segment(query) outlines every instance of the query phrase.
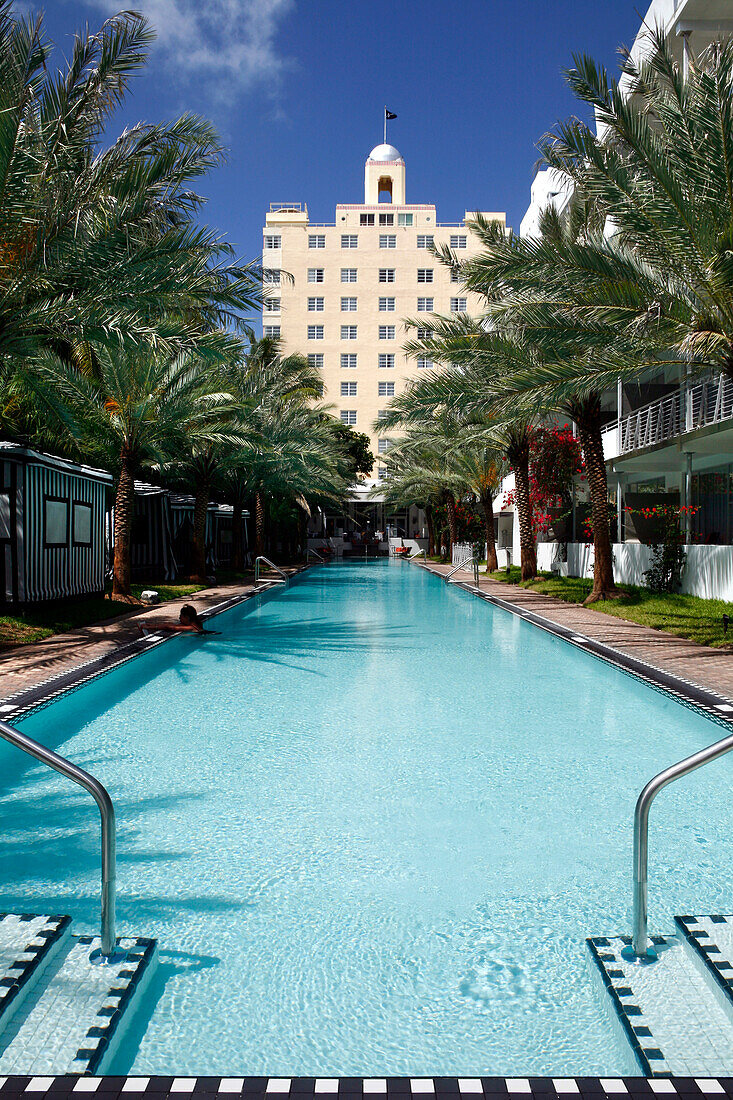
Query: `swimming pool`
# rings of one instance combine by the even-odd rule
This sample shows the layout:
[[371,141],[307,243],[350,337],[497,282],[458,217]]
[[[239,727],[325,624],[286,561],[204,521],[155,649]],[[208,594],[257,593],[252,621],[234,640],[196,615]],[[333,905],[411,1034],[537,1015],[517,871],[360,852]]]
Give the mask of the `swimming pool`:
[[[305,1075],[604,1074],[638,1072],[598,995],[586,959],[584,936],[629,929],[632,811],[640,787],[658,768],[718,738],[721,730],[709,720],[565,642],[401,562],[319,566],[291,585],[219,616],[220,638],[178,637],[24,719],[20,728],[97,774],[109,789],[118,810],[118,931],[158,937],[162,964],[150,996],[114,1068],[117,1072]],[[86,796],[4,744],[0,749],[0,909],[70,913],[78,928],[97,929],[99,817]],[[725,758],[661,795],[652,814],[650,897],[652,931],[670,930],[672,912],[730,911],[727,800],[733,773]]]

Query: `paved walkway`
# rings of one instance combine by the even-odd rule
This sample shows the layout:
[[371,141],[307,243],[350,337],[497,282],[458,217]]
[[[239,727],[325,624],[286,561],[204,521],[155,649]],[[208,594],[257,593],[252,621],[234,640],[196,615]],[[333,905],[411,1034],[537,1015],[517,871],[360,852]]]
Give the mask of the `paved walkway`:
[[[575,604],[571,604],[520,587],[492,580],[481,574],[480,589],[488,593],[616,649],[629,656],[724,696],[733,702],[733,652],[700,645],[691,641]],[[421,567],[443,575],[452,567],[431,563]],[[473,584],[473,572],[460,572],[454,578]]]
[[170,601],[150,609],[137,608],[122,617],[53,636],[41,642],[0,651],[0,699],[5,699],[24,689],[100,656],[104,656],[140,637],[138,626],[142,623],[154,627],[156,622],[178,618],[181,606],[190,602],[201,612],[227,599],[250,593],[254,589],[251,584],[221,586],[203,590],[190,596]]

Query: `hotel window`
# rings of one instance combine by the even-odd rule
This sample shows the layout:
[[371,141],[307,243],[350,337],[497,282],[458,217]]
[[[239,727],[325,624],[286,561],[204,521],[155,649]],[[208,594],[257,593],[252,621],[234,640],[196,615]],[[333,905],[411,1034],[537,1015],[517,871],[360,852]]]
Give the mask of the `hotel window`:
[[341,312],[355,312],[357,309],[357,297],[341,297]]
[[399,213],[398,216],[398,226],[413,226],[413,213]]
[[324,269],[314,268],[309,268],[307,278],[308,283],[324,283]]
[[263,269],[263,284],[270,285],[280,286],[281,280],[281,273],[279,269]]
[[383,438],[378,440],[378,453],[386,453],[390,448],[393,444],[393,440],[390,438]]
[[353,426],[355,426],[357,422],[357,414],[356,410],[340,410],[340,418],[343,423]]
[[451,276],[450,281],[453,283],[459,283],[463,282],[461,273],[460,268],[454,266],[451,270]]
[[417,339],[422,340],[428,340],[431,336],[431,331],[427,328],[419,327],[416,329]]
[[419,297],[417,300],[417,308],[419,312],[432,312],[434,307],[434,299],[431,297]]
[[467,307],[467,299],[464,297],[455,297],[450,299],[450,311],[456,313],[465,312]]
[[324,325],[308,325],[307,330],[307,339],[324,339]]
[[417,369],[432,369],[434,365],[433,361],[431,359],[423,357],[419,357],[417,360]]
[[385,420],[388,414],[388,411],[383,409],[384,410],[378,410],[377,416],[377,420]]
[[354,397],[357,396],[357,382],[346,381],[348,382],[341,381],[340,386],[340,392],[341,396],[350,396]]
[[323,353],[309,353],[307,357],[308,365],[313,368],[322,369],[324,365],[324,357]]
[[349,268],[341,268],[341,283],[357,283],[357,269]]
[[341,368],[348,369],[355,369],[357,366],[357,354],[353,353],[342,353],[340,357]]
[[324,309],[324,297],[309,297],[307,303],[307,309],[311,312],[322,312]]
[[381,227],[390,226],[394,226],[394,215],[391,213],[381,213],[379,216],[379,224]]
[[341,237],[341,247],[344,249],[355,249],[358,245],[358,235],[354,234],[343,234]]
[[396,248],[396,235],[386,235],[384,234],[379,236],[379,245],[380,249],[392,249]]
[[268,337],[279,338],[281,334],[281,329],[280,325],[263,325],[263,336]]
[[313,387],[317,395],[322,398],[324,395],[324,382],[316,382]]
[[379,297],[379,311],[384,312],[395,312],[395,297]]
[[390,369],[395,367],[395,357],[393,353],[380,353],[378,357],[378,367]]
[[433,283],[433,269],[418,269],[417,274],[417,279],[418,283]]
[[379,340],[395,340],[395,325],[379,325]]
[[379,269],[379,283],[393,283],[395,280],[395,269]]
[[417,234],[417,248],[426,249],[432,247],[434,243],[434,237],[430,234]]
[[360,216],[360,226],[374,226],[375,222],[375,217],[373,213],[362,213]]
[[277,234],[269,234],[264,236],[264,249],[279,249],[281,246],[281,235]]
[[266,312],[279,312],[281,307],[281,299],[279,298],[265,298],[263,301],[263,310]]
[[309,249],[325,249],[325,234],[308,235],[308,245]]
[[378,480],[383,480],[387,478],[388,474],[388,470],[383,467],[378,467]]
[[395,382],[378,382],[378,396],[394,396],[395,390]]
[[341,340],[357,340],[357,325],[341,325]]
[[459,234],[450,236],[450,247],[456,249],[464,249],[467,245],[467,236]]

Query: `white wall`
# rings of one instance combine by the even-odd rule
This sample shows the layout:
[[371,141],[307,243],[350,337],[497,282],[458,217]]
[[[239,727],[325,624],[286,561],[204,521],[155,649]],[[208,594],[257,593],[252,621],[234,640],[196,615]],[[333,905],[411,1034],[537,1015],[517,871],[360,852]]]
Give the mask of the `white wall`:
[[[687,558],[682,580],[681,592],[705,598],[720,599],[733,602],[733,547],[700,545],[686,545]],[[614,563],[614,577],[617,583],[644,586],[643,572],[649,568],[651,561],[651,546],[639,543],[628,542],[613,545]],[[593,573],[594,553],[592,544],[580,543],[567,543],[567,571],[569,576],[592,577]],[[549,572],[554,561],[559,558],[557,543],[539,543],[538,548],[538,569]]]

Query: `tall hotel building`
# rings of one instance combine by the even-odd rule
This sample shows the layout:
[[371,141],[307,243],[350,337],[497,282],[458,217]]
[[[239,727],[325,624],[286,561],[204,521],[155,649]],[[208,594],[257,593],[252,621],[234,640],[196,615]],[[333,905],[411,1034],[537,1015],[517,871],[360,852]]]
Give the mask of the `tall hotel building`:
[[[429,249],[432,243],[450,245],[462,259],[473,254],[479,246],[465,223],[438,225],[435,205],[406,203],[406,165],[399,151],[388,143],[374,147],[365,164],[364,204],[337,204],[333,224],[311,224],[306,205],[299,203],[271,203],[263,232],[263,263],[268,293],[263,306],[263,334],[280,336],[284,355],[301,352],[322,369],[325,399],[346,424],[369,435],[376,464],[372,479],[384,474],[378,460],[391,441],[373,428],[381,413],[419,369],[432,367],[430,360],[408,360],[401,347],[409,336],[402,319],[480,309],[477,297],[466,293],[457,276],[437,261]],[[505,214],[490,213],[485,216],[505,225]]]

